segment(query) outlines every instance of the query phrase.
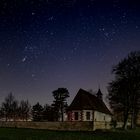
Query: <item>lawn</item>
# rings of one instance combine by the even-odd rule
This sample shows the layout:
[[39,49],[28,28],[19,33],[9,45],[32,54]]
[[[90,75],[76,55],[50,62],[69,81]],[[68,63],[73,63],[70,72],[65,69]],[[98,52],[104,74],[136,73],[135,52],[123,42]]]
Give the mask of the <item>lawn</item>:
[[135,131],[124,131],[106,132],[79,132],[61,131],[55,131],[41,130],[27,129],[9,128],[0,128],[0,140],[140,140],[140,132],[139,130]]

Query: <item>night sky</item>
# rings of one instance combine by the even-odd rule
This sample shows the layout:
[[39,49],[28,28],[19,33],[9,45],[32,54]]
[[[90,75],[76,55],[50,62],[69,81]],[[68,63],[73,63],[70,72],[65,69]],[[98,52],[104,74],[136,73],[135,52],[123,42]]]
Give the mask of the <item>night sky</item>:
[[38,100],[41,104],[52,103],[53,99],[52,95],[52,91],[60,87],[66,87],[70,93],[69,103],[71,101],[79,89],[80,87],[87,90],[92,89],[97,92],[99,85],[104,95],[107,95],[107,90],[106,88],[109,82],[113,79],[113,75],[111,73],[112,66],[116,64],[130,52],[133,51],[140,50],[140,4],[134,0],[130,1],[120,0],[0,0],[0,102],[4,100],[8,93],[11,92],[19,99],[29,99],[30,103],[35,104]]

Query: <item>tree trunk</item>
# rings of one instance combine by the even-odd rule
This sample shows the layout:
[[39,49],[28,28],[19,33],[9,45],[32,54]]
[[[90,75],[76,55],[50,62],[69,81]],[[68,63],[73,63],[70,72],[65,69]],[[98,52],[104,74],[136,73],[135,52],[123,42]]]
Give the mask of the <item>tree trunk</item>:
[[132,113],[131,118],[131,129],[135,129],[136,127],[137,117],[138,113],[135,109]]
[[124,128],[126,131],[127,127],[128,119],[129,118],[125,119],[123,126],[123,130]]
[[134,129],[136,126],[136,120],[137,114],[136,116],[137,112],[137,101],[135,93],[133,97],[132,108],[131,121],[131,129]]
[[5,121],[7,122],[8,118],[7,119],[7,114],[5,117]]
[[62,123],[64,121],[63,110],[62,112]]
[[28,114],[26,112],[26,119],[25,119],[27,123],[28,118]]
[[128,109],[125,113],[124,117],[124,121],[123,128],[124,129],[126,130],[127,129],[128,117],[129,114],[127,113],[129,112]]
[[64,121],[63,110],[63,106],[61,104],[61,121],[63,122]]
[[134,111],[133,109],[131,116],[131,129],[134,129],[135,127],[135,116]]

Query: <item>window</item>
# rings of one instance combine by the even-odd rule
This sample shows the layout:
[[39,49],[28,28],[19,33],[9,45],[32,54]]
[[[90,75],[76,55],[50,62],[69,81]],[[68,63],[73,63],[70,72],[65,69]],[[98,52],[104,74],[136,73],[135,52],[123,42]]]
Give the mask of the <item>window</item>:
[[90,112],[86,112],[86,120],[90,120]]
[[78,120],[79,116],[78,112],[74,112],[74,120]]

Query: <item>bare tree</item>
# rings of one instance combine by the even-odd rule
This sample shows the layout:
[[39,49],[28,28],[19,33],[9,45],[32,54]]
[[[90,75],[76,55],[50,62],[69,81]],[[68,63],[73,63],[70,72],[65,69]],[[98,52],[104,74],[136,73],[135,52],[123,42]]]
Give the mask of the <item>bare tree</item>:
[[11,120],[9,119],[13,119],[15,121],[17,114],[18,106],[18,102],[19,101],[15,100],[15,98],[12,93],[9,93],[7,97],[6,97],[4,102],[2,104],[2,111],[6,121]]
[[19,115],[20,119],[24,120],[22,121],[26,120],[27,121],[29,119],[30,115],[31,106],[28,101],[29,100],[24,101],[23,99],[20,103],[19,110]]

